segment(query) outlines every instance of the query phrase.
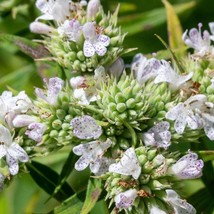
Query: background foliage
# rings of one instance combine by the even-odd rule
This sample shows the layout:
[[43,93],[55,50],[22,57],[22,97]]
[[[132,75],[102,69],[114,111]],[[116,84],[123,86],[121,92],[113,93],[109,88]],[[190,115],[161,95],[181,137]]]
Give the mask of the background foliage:
[[[119,23],[124,31],[129,33],[125,41],[126,47],[138,47],[138,50],[125,56],[127,62],[131,62],[132,57],[137,53],[149,54],[164,49],[163,45],[153,34],[157,34],[166,41],[168,40],[167,29],[167,18],[165,9],[161,0],[126,0],[120,1],[110,0],[102,1],[104,9],[114,11],[118,3],[120,3]],[[41,86],[41,77],[53,75],[54,71],[48,71],[47,66],[37,61],[37,62],[25,55],[14,45],[0,38],[0,93],[7,88],[11,88],[14,90],[26,90],[29,95],[33,96],[34,86]],[[54,199],[48,200],[49,196],[42,190],[37,185],[32,179],[30,175],[25,174],[17,178],[10,187],[0,194],[0,213],[8,214],[37,213],[46,213],[59,203]],[[35,0],[0,0],[0,32],[11,34],[31,39],[38,39],[38,36],[30,33],[28,26],[38,16],[39,12],[35,7]],[[214,21],[214,4],[213,0],[196,0],[192,1],[188,0],[168,0],[174,7],[179,17],[184,30],[194,27],[200,22],[204,24],[204,28],[207,28],[208,22]],[[47,157],[38,159],[39,162],[52,167],[58,173],[62,172],[62,165],[66,160],[69,154],[66,148],[54,154],[52,154]],[[187,195],[202,189],[198,194],[205,196],[210,193],[203,192],[202,186],[204,186],[203,182],[199,180],[186,182]],[[79,189],[83,188],[84,178],[87,177],[87,171],[82,175],[83,181],[75,180],[75,170],[68,176],[68,181],[72,184],[73,188]],[[204,183],[210,185],[212,181],[208,178],[214,178],[212,163],[205,165],[208,169],[209,173],[203,177]],[[100,213],[104,213],[106,208],[101,201],[93,209],[92,214]],[[212,206],[206,213],[212,213]],[[166,52],[161,52],[162,56]],[[191,198],[192,202],[196,199]]]

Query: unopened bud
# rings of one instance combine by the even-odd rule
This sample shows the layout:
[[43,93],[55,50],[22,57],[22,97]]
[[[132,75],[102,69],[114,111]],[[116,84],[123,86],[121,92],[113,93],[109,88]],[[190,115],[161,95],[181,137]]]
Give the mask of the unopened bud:
[[96,18],[95,17],[101,6],[100,1],[101,0],[90,0],[88,4],[87,11],[87,17],[90,19]]
[[41,34],[43,34],[48,35],[52,32],[53,28],[43,23],[35,21],[36,22],[32,22],[30,25],[30,31],[34,33]]

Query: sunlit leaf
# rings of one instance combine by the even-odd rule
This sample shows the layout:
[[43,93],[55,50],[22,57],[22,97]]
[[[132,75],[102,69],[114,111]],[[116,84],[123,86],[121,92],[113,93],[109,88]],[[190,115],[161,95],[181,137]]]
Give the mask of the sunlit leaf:
[[50,214],[80,214],[80,211],[83,205],[83,202],[79,199],[78,195],[76,194],[72,196],[66,200],[62,202],[62,204],[54,209],[54,210],[49,213]]
[[[33,161],[30,163],[26,164],[31,176],[40,187],[49,194],[52,195],[56,188],[57,188],[57,184],[59,179],[59,176],[55,171],[48,167],[40,163]],[[61,188],[54,196],[58,201],[63,201],[73,194],[73,191],[70,186],[66,183],[64,183]]]
[[89,213],[94,206],[98,199],[102,191],[101,185],[102,187],[101,179],[90,179],[88,185],[86,197],[83,207],[81,211],[81,214],[85,214]]
[[185,47],[184,43],[182,39],[182,37],[183,31],[178,17],[172,5],[166,0],[162,0],[166,9],[167,19],[168,37],[169,43],[169,47],[174,50],[177,49],[182,50],[182,46]]

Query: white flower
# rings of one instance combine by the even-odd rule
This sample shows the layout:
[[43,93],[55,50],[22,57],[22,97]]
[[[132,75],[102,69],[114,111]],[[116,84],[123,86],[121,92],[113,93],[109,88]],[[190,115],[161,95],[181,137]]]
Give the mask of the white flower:
[[79,100],[78,103],[84,105],[89,105],[90,103],[91,102],[96,101],[98,98],[97,92],[95,87],[90,87],[86,88],[78,88],[74,90],[73,94],[74,98],[78,99]]
[[99,173],[103,170],[102,169],[104,163],[102,162],[106,162],[106,159],[102,159],[104,158],[102,157],[106,151],[111,145],[112,144],[111,140],[107,139],[107,141],[103,142],[96,140],[98,141],[93,141],[89,143],[79,145],[74,147],[73,150],[74,154],[81,156],[77,162],[75,164],[75,169],[79,171],[81,171],[85,169],[89,164],[90,166],[90,168],[93,173]]
[[193,74],[193,72],[188,73],[190,74],[184,75],[179,75],[170,65],[170,63],[164,60],[161,60],[161,65],[158,70],[158,73],[154,81],[155,84],[163,82],[166,82],[170,84],[171,88],[175,89],[175,90],[179,88],[189,80],[192,78]]
[[74,19],[70,20],[65,20],[63,24],[59,26],[57,30],[61,37],[65,36],[69,39],[68,40],[76,42],[80,41],[82,34],[82,27],[79,22],[78,20]]
[[42,139],[44,133],[46,129],[46,126],[45,125],[41,123],[35,123],[37,122],[29,124],[28,129],[25,133],[29,138],[39,143],[40,141],[41,143]]
[[118,80],[122,73],[125,67],[124,62],[122,58],[118,58],[109,68],[109,72],[112,76],[116,78],[116,80]]
[[28,157],[27,153],[20,147],[20,145],[13,141],[12,137],[8,129],[7,130],[4,126],[0,125],[0,159],[6,156],[6,161],[8,165],[11,175],[16,175],[18,172],[19,168],[18,164],[18,160],[22,162],[27,162],[29,158]]
[[75,117],[75,118],[71,120],[71,124],[73,127],[73,134],[80,139],[92,139],[90,138],[96,139],[100,137],[102,133],[102,127],[98,125],[96,121],[91,117],[87,115],[85,115],[81,117]]
[[141,168],[138,160],[134,150],[133,148],[129,148],[129,149],[125,151],[122,157],[118,163],[112,164],[109,167],[109,172],[112,172],[124,175],[129,175],[133,177],[134,179],[138,179],[140,175],[141,171]]
[[156,77],[158,73],[161,66],[161,65],[160,61],[154,58],[148,59],[141,54],[136,54],[131,65],[131,69],[139,83],[143,83],[152,78]]
[[206,55],[211,53],[213,50],[213,49],[210,43],[210,35],[208,31],[204,31],[202,37],[201,29],[202,25],[200,22],[198,26],[200,28],[198,29],[194,28],[189,31],[189,36],[187,35],[188,31],[188,30],[185,31],[182,37],[183,40],[186,45],[193,48],[195,50],[195,54],[202,57]]
[[108,172],[109,167],[114,161],[114,160],[109,158],[103,157],[102,158],[98,158],[95,162],[91,162],[90,164],[90,168],[93,173],[97,175],[101,175],[107,172]]
[[0,97],[0,119],[2,122],[6,122],[9,127],[13,127],[13,126],[12,122],[16,115],[22,114],[27,112],[32,106],[32,103],[28,96],[26,95],[24,91],[20,92],[17,96],[12,97],[12,92],[6,91],[4,91]]
[[97,13],[101,7],[100,0],[90,0],[87,7],[87,18],[91,19],[95,18],[95,17]]
[[171,109],[167,112],[165,117],[170,120],[171,120],[175,121],[174,126],[175,129],[177,133],[181,134],[183,133],[186,126],[188,123],[189,128],[193,130],[197,129],[202,128],[203,124],[202,118],[197,114],[197,110],[201,110],[199,109],[203,108],[204,104],[206,101],[206,97],[207,96],[198,94],[198,95],[193,96],[188,99],[183,103],[180,103],[176,106]]
[[34,33],[41,34],[49,35],[53,30],[53,28],[43,23],[36,21],[34,23],[33,21],[30,25],[30,31]]
[[181,199],[179,196],[174,190],[169,189],[167,190],[166,191],[167,197],[166,199],[174,209],[175,213],[176,214],[196,214],[196,211],[194,207],[190,204],[186,202],[186,200]]
[[171,133],[167,130],[169,130],[170,125],[168,122],[164,121],[157,123],[155,126],[148,130],[148,132],[144,133],[143,134],[143,141],[146,146],[155,146],[161,148],[167,149],[170,145]]
[[101,88],[100,87],[103,82],[105,82],[106,78],[106,72],[104,67],[102,66],[100,66],[96,68],[94,72],[94,76],[95,84],[97,88]]
[[137,196],[137,191],[134,189],[130,189],[126,191],[118,194],[115,196],[114,200],[116,204],[116,207],[120,209],[126,209],[133,205],[134,201]]
[[53,105],[56,103],[58,95],[62,89],[64,84],[64,81],[57,77],[53,78],[50,78],[47,84],[46,80],[45,82],[47,86],[47,91],[41,90],[43,89],[36,88],[35,91],[36,95],[40,98],[44,100],[50,104]]
[[212,34],[211,36],[210,34],[210,38],[213,42],[214,40],[214,22],[210,22],[209,24],[210,30]]
[[197,178],[202,176],[202,169],[204,165],[203,161],[200,158],[198,161],[198,155],[195,153],[189,151],[189,153],[181,158],[174,164],[171,166],[169,170],[178,177],[182,179],[192,179]]
[[30,124],[37,121],[37,118],[36,117],[24,114],[19,114],[21,115],[17,115],[13,120],[13,126],[17,128],[28,126]]
[[152,205],[150,209],[150,213],[148,214],[168,214],[166,212],[160,209],[156,206]]
[[46,20],[54,20],[58,22],[62,22],[67,18],[70,16],[70,10],[69,12],[70,7],[69,2],[71,1],[67,0],[37,0],[36,3],[37,8],[41,11],[44,15],[41,16],[36,19],[37,20],[41,19]]
[[94,22],[88,22],[84,24],[83,29],[83,34],[85,38],[83,49],[84,55],[87,57],[92,57],[96,52],[99,56],[103,56],[106,54],[107,50],[107,48],[105,47],[109,46],[110,42],[110,38],[107,36],[102,34],[98,34],[96,33],[95,24]]
[[86,80],[84,76],[76,76],[78,77],[74,77],[70,79],[70,84],[73,89],[82,88],[86,87],[87,85],[86,84]]

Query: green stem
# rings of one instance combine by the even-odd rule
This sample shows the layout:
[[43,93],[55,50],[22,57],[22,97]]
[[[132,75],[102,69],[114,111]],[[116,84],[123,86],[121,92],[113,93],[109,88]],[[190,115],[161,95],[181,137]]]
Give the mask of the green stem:
[[123,123],[130,132],[132,137],[133,145],[135,148],[137,144],[137,137],[136,133],[133,128],[129,125],[130,124],[124,121],[123,122]]

